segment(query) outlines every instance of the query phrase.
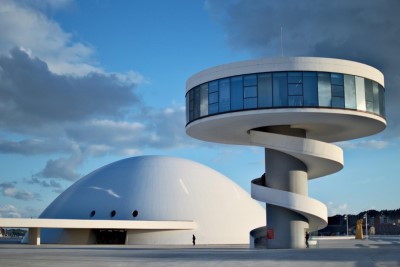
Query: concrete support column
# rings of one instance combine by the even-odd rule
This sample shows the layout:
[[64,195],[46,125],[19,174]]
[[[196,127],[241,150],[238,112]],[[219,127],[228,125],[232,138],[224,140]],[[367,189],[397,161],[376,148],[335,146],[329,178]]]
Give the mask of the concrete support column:
[[[287,154],[275,150],[265,149],[265,163],[266,167],[265,182],[265,186],[276,189],[295,193],[308,196],[308,181],[307,168],[303,162]],[[267,240],[267,248],[305,248],[305,233],[309,228],[307,219],[301,215],[284,207],[266,204],[267,222],[267,228],[274,230],[274,239]],[[300,137],[305,137],[305,131],[300,129],[291,129],[288,127],[281,126],[273,128],[269,128],[267,132],[271,132]]]
[[34,245],[40,245],[40,228],[29,228],[29,244]]

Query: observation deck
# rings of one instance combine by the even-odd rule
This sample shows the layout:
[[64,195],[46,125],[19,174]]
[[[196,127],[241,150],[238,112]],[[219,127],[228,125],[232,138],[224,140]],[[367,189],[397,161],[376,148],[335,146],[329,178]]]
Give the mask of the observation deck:
[[274,230],[274,239],[266,240],[267,248],[301,248],[305,246],[304,241],[305,232],[324,228],[327,224],[327,210],[324,204],[308,197],[308,180],[334,173],[343,168],[343,150],[331,143],[359,138],[375,134],[386,128],[384,75],[378,70],[362,63],[338,59],[298,57],[254,60],[232,63],[211,68],[198,73],[189,78],[186,85],[186,131],[189,136],[202,140],[219,143],[258,146],[265,147],[265,175],[252,181],[252,197],[267,204],[267,224],[265,228]]

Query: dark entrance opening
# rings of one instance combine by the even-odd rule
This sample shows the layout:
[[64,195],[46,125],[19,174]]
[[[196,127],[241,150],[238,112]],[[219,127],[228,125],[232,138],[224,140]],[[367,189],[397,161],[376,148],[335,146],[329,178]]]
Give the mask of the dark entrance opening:
[[126,236],[126,230],[105,229],[101,229],[99,230],[95,230],[96,236],[97,244],[125,244]]

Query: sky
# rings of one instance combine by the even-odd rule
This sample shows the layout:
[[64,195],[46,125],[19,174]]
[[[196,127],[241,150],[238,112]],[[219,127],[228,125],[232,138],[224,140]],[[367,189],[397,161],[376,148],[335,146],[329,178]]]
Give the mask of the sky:
[[185,82],[191,75],[210,67],[231,62],[269,57],[311,56],[341,58],[362,62],[379,69],[385,75],[387,127],[382,133],[370,137],[338,143],[344,149],[345,167],[341,172],[309,181],[309,195],[327,204],[329,215],[351,213],[355,214],[368,209],[400,209],[400,126],[400,89],[400,2],[396,0],[339,0],[335,1],[303,0],[260,1],[256,0],[173,0],[169,1],[107,0],[0,0],[0,217],[37,217],[62,192],[80,178],[102,166],[124,158],[145,155],[164,155],[185,158],[199,162],[221,172],[249,192],[251,180],[262,175],[264,171],[264,148],[207,143],[188,137],[185,132]]

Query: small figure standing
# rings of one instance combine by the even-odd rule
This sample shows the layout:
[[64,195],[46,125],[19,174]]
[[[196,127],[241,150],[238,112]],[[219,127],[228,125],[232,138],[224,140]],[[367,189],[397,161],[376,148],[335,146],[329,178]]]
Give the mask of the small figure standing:
[[192,237],[193,246],[195,246],[195,244],[196,238],[194,234]]
[[309,248],[309,243],[308,242],[309,238],[309,234],[310,233],[306,232],[305,239],[305,243],[307,248]]

